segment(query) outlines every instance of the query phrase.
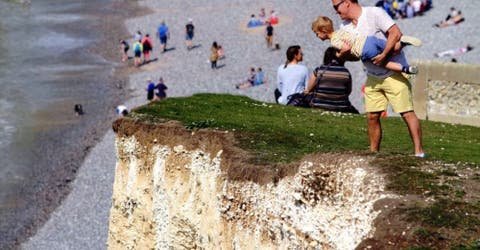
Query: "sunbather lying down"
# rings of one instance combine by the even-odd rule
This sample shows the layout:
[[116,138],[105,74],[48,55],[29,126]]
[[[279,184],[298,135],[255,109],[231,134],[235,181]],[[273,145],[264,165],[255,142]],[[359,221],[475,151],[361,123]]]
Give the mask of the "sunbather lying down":
[[448,50],[436,53],[434,55],[437,57],[453,56],[457,56],[465,53],[469,51],[473,50],[473,47],[469,45],[464,46],[466,47],[462,47]]
[[465,21],[465,19],[462,14],[461,11],[458,11],[458,14],[449,18],[446,20],[439,23],[435,24],[436,27],[445,27],[458,24],[464,21]]

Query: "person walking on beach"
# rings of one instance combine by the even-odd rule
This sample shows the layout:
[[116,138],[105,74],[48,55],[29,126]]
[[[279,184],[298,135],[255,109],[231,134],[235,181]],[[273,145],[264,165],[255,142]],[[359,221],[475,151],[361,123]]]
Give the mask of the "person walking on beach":
[[309,73],[307,67],[299,64],[303,59],[303,53],[301,47],[298,45],[293,45],[288,48],[286,54],[287,59],[286,63],[279,66],[277,72],[277,88],[280,95],[277,99],[279,104],[287,105],[290,99],[293,94],[300,93],[304,92],[306,85],[309,81]]
[[166,25],[164,21],[163,20],[158,28],[157,33],[157,34],[159,38],[162,52],[166,52],[167,41],[169,37],[169,29],[167,25]]
[[[312,24],[311,29],[321,41],[330,40],[331,45],[339,50],[347,44],[351,46],[350,53],[357,58],[363,61],[370,60],[374,57],[383,52],[386,44],[386,40],[372,36],[361,36],[350,33],[343,30],[339,30],[335,31],[333,27],[333,21],[329,18],[325,16],[319,16]],[[415,74],[419,71],[416,66],[410,66],[404,58],[401,63],[391,61],[387,61],[384,66],[386,68],[398,72],[403,72],[407,74]],[[409,45],[420,46],[421,42],[418,38],[407,36],[402,36],[399,42],[396,43],[394,49],[395,53],[397,53],[405,46]]]
[[129,45],[125,40],[121,39],[119,40],[122,53],[122,62],[126,62],[124,61],[128,60],[128,55],[127,53],[129,49]]
[[193,48],[193,44],[194,30],[193,20],[190,18],[189,18],[187,23],[185,27],[185,36],[187,49],[190,50]]
[[216,41],[215,40],[212,44],[211,51],[210,60],[211,64],[211,68],[213,69],[217,69],[217,62],[219,57],[218,54],[218,49],[219,49],[218,45]]
[[266,22],[267,26],[265,30],[265,36],[267,47],[268,48],[272,48],[273,42],[274,29],[270,22],[268,21]]
[[[380,119],[381,113],[386,110],[388,103],[392,105],[394,111],[400,113],[408,128],[414,147],[414,152],[416,157],[425,157],[422,145],[422,132],[420,123],[414,111],[412,99],[411,86],[408,80],[400,73],[391,71],[380,66],[385,64],[387,58],[391,56],[390,61],[402,63],[404,56],[402,51],[396,55],[392,55],[395,45],[400,39],[402,35],[401,31],[392,19],[384,10],[377,7],[362,7],[357,0],[330,0],[334,9],[343,21],[340,29],[357,35],[368,36],[377,36],[387,40],[385,47],[382,53],[376,56],[370,61],[362,61],[367,70],[367,80],[365,90],[365,106],[367,114],[368,133],[370,144],[370,150],[373,152],[379,152],[382,136],[382,129]],[[348,57],[350,50],[347,46],[340,51],[340,55],[344,58]]]
[[134,52],[134,65],[135,67],[139,67],[141,64],[141,56],[143,49],[143,47],[140,39],[133,44]]
[[143,63],[146,63],[150,61],[150,51],[154,50],[153,49],[153,44],[149,35],[150,34],[146,34],[145,37],[143,37],[141,41],[143,48],[144,59]]

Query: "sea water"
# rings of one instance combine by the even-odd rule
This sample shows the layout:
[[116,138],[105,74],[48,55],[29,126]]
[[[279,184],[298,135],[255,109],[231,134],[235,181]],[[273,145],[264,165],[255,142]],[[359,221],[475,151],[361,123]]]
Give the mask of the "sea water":
[[[74,144],[75,140],[68,142],[62,142],[62,130],[69,134],[69,138],[76,138],[75,129],[87,120],[97,119],[105,111],[104,98],[108,100],[108,90],[99,79],[105,79],[111,72],[111,65],[97,55],[90,54],[84,50],[98,38],[99,32],[92,23],[99,20],[91,20],[88,10],[94,9],[96,5],[104,4],[110,0],[89,1],[79,0],[35,0],[28,4],[24,4],[10,0],[0,0],[0,182],[0,247],[15,236],[17,228],[15,223],[9,222],[13,214],[18,215],[19,207],[27,208],[30,204],[21,204],[20,191],[27,194],[29,189],[39,188],[43,181],[38,178],[49,174],[40,165],[44,163],[50,165],[49,169],[59,168],[63,166],[55,166],[55,153],[62,149],[56,148],[50,149],[51,145]],[[72,108],[75,103],[82,103],[87,109],[88,118],[82,118],[75,115]],[[52,138],[60,142],[38,141],[53,131],[60,136]],[[50,154],[51,161],[43,159]],[[78,132],[78,137],[84,136]]]

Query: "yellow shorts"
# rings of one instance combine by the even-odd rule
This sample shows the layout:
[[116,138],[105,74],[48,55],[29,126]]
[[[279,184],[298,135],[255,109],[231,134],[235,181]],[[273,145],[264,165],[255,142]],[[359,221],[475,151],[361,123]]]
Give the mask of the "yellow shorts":
[[365,88],[365,106],[366,112],[377,112],[386,111],[388,103],[390,103],[394,112],[401,113],[413,110],[413,106],[410,82],[400,73],[396,73],[391,76],[384,79],[371,76],[367,76],[367,82]]

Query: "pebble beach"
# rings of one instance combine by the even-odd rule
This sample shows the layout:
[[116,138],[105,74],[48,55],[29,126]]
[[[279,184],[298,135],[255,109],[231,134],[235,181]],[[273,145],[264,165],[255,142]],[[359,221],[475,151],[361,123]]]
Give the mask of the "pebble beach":
[[[311,70],[320,65],[323,59],[323,53],[329,44],[316,38],[310,28],[312,21],[319,15],[329,16],[338,28],[340,21],[329,1],[298,0],[266,1],[240,0],[228,1],[222,0],[176,1],[154,0],[144,0],[137,2],[144,15],[125,20],[125,28],[130,36],[112,39],[113,43],[122,38],[132,44],[134,33],[139,30],[144,34],[149,33],[154,43],[152,58],[157,59],[136,69],[133,66],[133,59],[124,65],[118,59],[117,76],[123,77],[126,84],[121,87],[121,91],[126,93],[126,99],[120,102],[130,109],[147,103],[146,94],[147,79],[157,80],[161,76],[168,87],[167,93],[168,97],[189,96],[196,93],[227,93],[235,95],[246,95],[256,100],[273,103],[277,67],[285,61],[285,51],[288,46],[297,44],[302,47],[304,54],[303,64]],[[21,245],[21,249],[105,249],[108,235],[108,219],[110,209],[116,159],[114,132],[110,128],[90,151],[79,169],[70,193],[42,227],[38,229],[37,233]],[[423,42],[422,48],[406,48],[405,52],[408,60],[435,60],[449,62],[451,57],[435,58],[434,53],[464,46],[468,43],[475,48],[466,54],[456,57],[458,63],[479,64],[480,60],[480,38],[473,26],[480,21],[479,9],[473,6],[472,0],[444,1],[433,1],[433,8],[421,16],[410,19],[395,20],[403,34],[419,37]],[[276,42],[280,44],[281,50],[267,49],[264,37],[264,26],[248,29],[246,25],[251,14],[258,14],[260,8],[265,8],[268,14],[271,9],[276,11],[280,21],[274,28]],[[360,88],[366,78],[361,62],[348,62],[346,65],[353,77],[353,91],[350,98],[353,105],[359,110],[363,111],[363,103]],[[262,67],[267,81],[264,85],[239,90],[234,87],[245,80],[251,67]],[[434,24],[444,19],[452,5],[461,10],[466,20],[457,26],[442,28],[433,27]],[[161,53],[159,49],[159,42],[155,35],[157,27],[162,20],[170,27],[169,51]],[[218,62],[221,67],[215,70],[210,69],[209,57],[211,44],[214,40],[224,47],[226,58]],[[192,17],[195,28],[194,44],[198,47],[187,51],[184,39],[185,23]],[[376,4],[374,0],[360,0],[361,5],[370,6]],[[116,112],[112,106],[111,113]]]

